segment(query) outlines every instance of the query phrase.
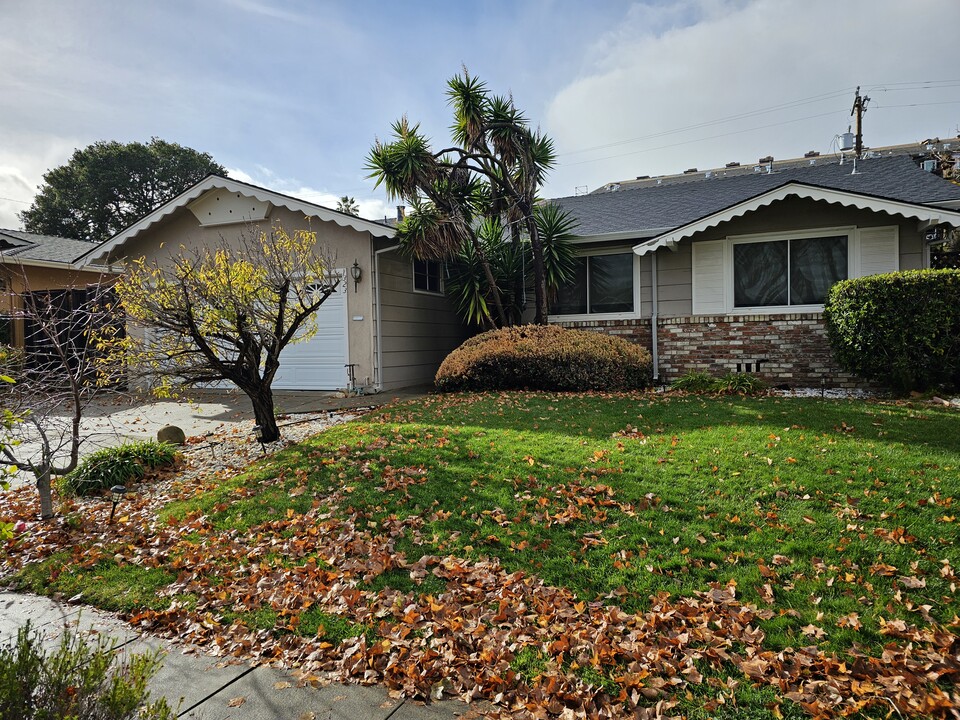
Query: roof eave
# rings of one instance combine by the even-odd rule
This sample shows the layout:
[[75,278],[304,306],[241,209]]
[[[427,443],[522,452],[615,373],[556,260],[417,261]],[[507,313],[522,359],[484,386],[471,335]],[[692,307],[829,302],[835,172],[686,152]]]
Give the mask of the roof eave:
[[741,217],[745,214],[790,197],[797,197],[821,201],[864,210],[877,211],[914,219],[928,227],[943,224],[960,227],[960,213],[940,206],[912,203],[799,183],[790,182],[660,235],[633,247],[633,251],[641,256],[664,247],[675,249],[680,241],[725,222]]
[[210,190],[221,189],[242,193],[261,201],[266,202],[325,221],[331,221],[342,227],[350,227],[360,232],[369,232],[372,236],[390,238],[395,235],[395,228],[336,211],[264,188],[216,175],[208,176],[113,237],[96,246],[75,261],[82,265],[106,262],[110,253],[178,210],[186,206]]
[[570,240],[575,244],[581,244],[622,241],[625,240],[638,240],[654,237],[662,233],[674,229],[671,227],[662,227],[658,228],[654,228],[604,233],[596,233],[585,235],[576,235]]
[[117,274],[111,273],[106,268],[99,265],[89,264],[80,264],[76,262],[34,259],[15,255],[7,255],[0,252],[0,265],[10,265],[34,267],[53,269],[70,270],[81,272],[101,272],[104,274]]

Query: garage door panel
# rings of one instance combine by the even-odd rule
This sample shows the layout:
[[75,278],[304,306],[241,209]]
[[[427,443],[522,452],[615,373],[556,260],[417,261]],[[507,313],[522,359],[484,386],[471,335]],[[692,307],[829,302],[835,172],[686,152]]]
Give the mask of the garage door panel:
[[318,310],[315,316],[317,331],[311,338],[287,346],[280,355],[280,366],[273,384],[275,389],[291,389],[332,390],[346,387],[348,383],[347,363],[348,353],[346,293],[347,282],[341,282],[336,292],[330,295]]

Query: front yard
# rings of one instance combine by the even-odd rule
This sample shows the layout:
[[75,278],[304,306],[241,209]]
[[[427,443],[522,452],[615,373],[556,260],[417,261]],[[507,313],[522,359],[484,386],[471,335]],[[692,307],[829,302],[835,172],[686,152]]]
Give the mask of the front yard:
[[[24,588],[73,597],[122,612],[140,626],[208,646],[219,653],[303,664],[308,676],[328,671],[423,696],[441,693],[492,699],[507,713],[540,717],[582,712],[629,716],[766,717],[843,714],[945,716],[960,704],[957,594],[960,415],[924,404],[646,395],[505,393],[440,396],[388,408],[324,433],[254,465],[245,475],[176,483],[162,497],[140,497],[114,527],[103,525],[108,507],[77,505],[53,525],[7,545],[3,565]],[[23,511],[22,493],[5,498],[5,515]]]

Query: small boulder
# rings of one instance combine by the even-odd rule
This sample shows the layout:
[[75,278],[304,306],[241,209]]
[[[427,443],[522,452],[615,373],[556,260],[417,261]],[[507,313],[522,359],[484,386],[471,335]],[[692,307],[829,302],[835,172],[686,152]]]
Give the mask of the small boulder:
[[180,427],[173,425],[168,425],[163,427],[157,432],[157,441],[175,445],[183,445],[186,441],[186,437],[184,432]]

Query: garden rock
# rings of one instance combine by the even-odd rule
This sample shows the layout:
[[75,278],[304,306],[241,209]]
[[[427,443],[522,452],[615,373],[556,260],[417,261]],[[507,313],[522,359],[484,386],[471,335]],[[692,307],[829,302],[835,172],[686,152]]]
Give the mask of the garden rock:
[[180,427],[173,425],[168,425],[163,427],[158,431],[157,436],[158,442],[163,442],[176,445],[181,445],[185,444],[186,440],[185,432]]

